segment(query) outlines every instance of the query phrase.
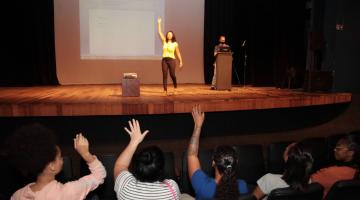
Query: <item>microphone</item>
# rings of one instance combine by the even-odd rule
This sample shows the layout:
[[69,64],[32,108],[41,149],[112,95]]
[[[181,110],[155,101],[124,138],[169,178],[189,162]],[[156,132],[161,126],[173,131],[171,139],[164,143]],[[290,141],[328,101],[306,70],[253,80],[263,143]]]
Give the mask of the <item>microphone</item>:
[[246,40],[244,40],[241,46],[242,47],[244,47],[246,43]]

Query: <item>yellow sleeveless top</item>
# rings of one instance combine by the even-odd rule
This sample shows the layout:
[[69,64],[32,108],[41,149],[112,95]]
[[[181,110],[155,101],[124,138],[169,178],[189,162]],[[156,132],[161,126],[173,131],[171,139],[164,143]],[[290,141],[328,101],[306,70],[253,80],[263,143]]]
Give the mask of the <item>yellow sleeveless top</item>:
[[175,59],[175,50],[178,45],[178,43],[176,42],[165,42],[163,45],[163,54],[162,58],[167,57]]

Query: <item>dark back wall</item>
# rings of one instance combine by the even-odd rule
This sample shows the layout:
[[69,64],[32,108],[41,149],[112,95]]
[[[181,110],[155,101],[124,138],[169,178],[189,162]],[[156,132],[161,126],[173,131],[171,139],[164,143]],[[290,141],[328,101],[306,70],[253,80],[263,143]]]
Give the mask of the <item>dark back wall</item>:
[[[324,28],[325,38],[325,46],[324,50],[325,60],[323,64],[323,69],[328,70],[334,70],[334,91],[343,91],[360,92],[360,81],[359,77],[360,73],[360,58],[359,60],[360,44],[360,1],[356,0],[326,0],[325,3]],[[336,30],[336,24],[343,25],[343,30]]]

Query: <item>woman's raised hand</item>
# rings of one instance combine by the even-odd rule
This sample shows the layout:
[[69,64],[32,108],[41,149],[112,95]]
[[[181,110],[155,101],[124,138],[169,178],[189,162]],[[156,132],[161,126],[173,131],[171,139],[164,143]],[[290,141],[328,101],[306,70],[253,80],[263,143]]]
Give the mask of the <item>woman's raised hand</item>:
[[89,143],[87,138],[80,133],[78,135],[77,133],[74,139],[73,138],[74,143],[74,147],[75,149],[80,155],[87,163],[91,163],[95,158],[94,157],[89,151]]
[[74,141],[74,147],[77,152],[82,156],[88,153],[89,153],[89,143],[86,137],[83,136],[82,133],[78,133],[80,134],[76,134],[75,138],[73,139]]
[[130,130],[126,127],[124,128],[125,130],[129,135],[131,139],[130,142],[137,144],[141,143],[149,131],[147,130],[142,133],[140,128],[140,124],[139,124],[138,120],[132,119],[132,120],[128,122]]
[[201,127],[204,121],[205,117],[204,111],[203,113],[201,110],[201,109],[200,105],[195,105],[193,108],[192,113],[193,119],[196,127]]

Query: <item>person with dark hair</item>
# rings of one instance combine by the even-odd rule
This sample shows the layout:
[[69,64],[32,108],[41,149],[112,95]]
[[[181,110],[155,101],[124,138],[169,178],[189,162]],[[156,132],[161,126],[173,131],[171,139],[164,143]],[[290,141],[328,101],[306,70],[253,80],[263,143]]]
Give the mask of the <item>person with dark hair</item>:
[[136,179],[143,182],[147,182],[164,181],[164,168],[165,166],[164,155],[160,148],[156,146],[150,146],[143,149],[138,153],[134,156],[134,170],[133,168],[134,173],[133,174]]
[[269,173],[260,178],[257,182],[257,186],[253,192],[253,196],[257,199],[267,199],[267,195],[269,195],[272,190],[280,188],[284,188],[289,187],[299,191],[304,191],[309,183],[310,176],[313,163],[313,159],[310,153],[303,151],[299,144],[292,143],[285,150],[283,155],[285,163],[284,174],[273,174]]
[[175,76],[176,61],[175,52],[177,57],[179,60],[179,64],[180,70],[183,66],[183,64],[181,55],[178,43],[176,39],[175,35],[173,31],[168,31],[166,34],[166,38],[164,35],[161,28],[161,19],[159,16],[158,21],[158,33],[162,42],[163,46],[162,65],[163,83],[163,87],[165,95],[167,95],[167,83],[168,71],[170,71],[170,75],[172,79],[174,86],[174,93],[176,93],[177,85],[176,74]]
[[62,170],[63,162],[61,150],[57,144],[53,132],[49,129],[39,124],[32,124],[19,129],[7,140],[7,150],[9,158],[20,171],[26,175],[34,177],[35,181],[18,190],[12,195],[11,200],[30,199],[51,199],[58,200],[79,199],[84,199],[90,191],[96,189],[99,185],[103,183],[106,176],[106,171],[103,165],[94,155],[89,152],[89,141],[81,133],[76,135],[74,139],[74,148],[89,166],[90,174],[75,181],[68,182],[64,184],[55,180],[55,176]]
[[158,147],[152,146],[145,148],[134,156],[134,160],[133,173],[129,172],[129,167],[134,154],[138,146],[143,140],[149,131],[147,130],[142,133],[140,129],[139,121],[133,119],[133,120],[129,122],[130,131],[127,127],[125,130],[130,136],[130,142],[117,159],[114,166],[114,174],[115,184],[114,189],[117,195],[117,199],[131,200],[134,199],[160,200],[164,199],[168,200],[170,199],[175,200],[180,198],[180,192],[177,183],[172,180],[164,178],[164,172],[165,164],[163,152]]
[[349,135],[346,136],[339,139],[334,150],[334,154],[336,161],[337,161],[335,165],[324,168],[319,170],[311,175],[311,181],[320,183],[324,188],[324,194],[323,196],[324,198],[334,183],[341,180],[348,180],[357,179],[359,174],[360,154],[360,147],[358,142],[354,138]]
[[220,146],[215,149],[213,156],[213,166],[215,170],[215,178],[211,178],[201,170],[200,162],[198,157],[199,141],[201,129],[205,116],[199,105],[193,107],[192,115],[194,122],[194,129],[188,148],[187,155],[189,176],[196,195],[196,199],[207,199],[230,200],[237,199],[242,194],[248,193],[247,185],[245,181],[236,178],[237,157],[234,149],[229,146]]
[[[219,38],[219,42],[214,48],[214,57],[217,58],[215,57],[219,54],[217,53],[223,52],[223,49],[226,49],[230,51],[230,47],[227,43],[226,45],[226,39],[224,35],[220,35]],[[216,88],[216,63],[215,61],[213,65],[214,67],[212,81],[211,86],[211,90],[215,90]]]

